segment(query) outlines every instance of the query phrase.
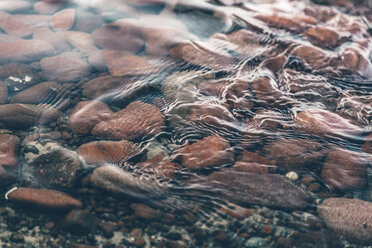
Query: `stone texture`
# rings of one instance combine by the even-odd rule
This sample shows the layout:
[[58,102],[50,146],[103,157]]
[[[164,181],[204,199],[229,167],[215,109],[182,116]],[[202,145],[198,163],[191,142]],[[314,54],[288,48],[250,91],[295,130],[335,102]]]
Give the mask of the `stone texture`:
[[76,11],[74,29],[83,32],[90,33],[90,34],[96,29],[100,28],[104,23],[104,18],[99,14],[94,13],[90,11],[81,10],[77,9]]
[[8,95],[12,95],[27,88],[32,86],[40,82],[40,77],[35,73],[34,73],[32,69],[24,64],[16,63],[9,63],[0,67],[0,77],[8,88]]
[[217,135],[206,137],[190,145],[188,144],[181,148],[174,153],[177,158],[179,157],[183,165],[189,169],[195,170],[199,170],[204,168],[221,166],[232,163],[234,160],[234,154],[232,149],[228,141],[221,137]]
[[41,66],[44,77],[51,81],[55,81],[65,83],[75,82],[84,77],[90,74],[91,68],[88,63],[83,60],[78,53],[71,52],[67,52],[56,56],[44,58],[40,61]]
[[142,176],[143,177],[137,177],[133,175],[133,173],[124,170],[114,165],[105,164],[107,165],[99,167],[94,170],[92,175],[90,179],[91,185],[96,188],[103,190],[112,194],[119,197],[130,197],[139,200],[143,200],[150,201],[157,198],[164,197],[168,189],[167,185],[159,183],[155,178]]
[[45,152],[39,151],[39,155],[35,158],[29,163],[29,167],[33,168],[33,177],[37,179],[40,184],[47,187],[58,188],[62,190],[70,189],[74,187],[77,182],[77,175],[78,171],[82,169],[83,166],[77,154],[74,152],[64,148],[56,146],[56,148],[50,150]]
[[292,51],[293,55],[294,55],[303,60],[312,68],[315,70],[318,70],[323,69],[329,65],[329,59],[327,56],[326,52],[321,49],[314,46],[301,45],[296,48]]
[[41,1],[39,1],[34,4],[33,8],[36,13],[43,14],[52,14],[54,13],[61,8],[62,4],[57,4],[59,3],[53,4],[55,3],[49,3]]
[[19,104],[8,104],[6,105],[0,105],[0,123],[7,127],[11,129],[25,129],[30,127],[36,124],[47,124],[56,120],[60,116],[60,112],[49,105],[41,105]]
[[343,42],[346,41],[346,38],[339,35],[339,33],[333,30],[326,27],[320,26],[318,26],[314,28],[310,28],[305,31],[304,34],[313,44],[321,47],[328,48],[332,49],[338,46]]
[[61,31],[57,33],[59,34],[65,38],[72,46],[78,49],[82,52],[92,52],[98,50],[98,49],[95,45],[91,34],[83,32],[73,31]]
[[138,56],[124,52],[111,50],[106,50],[102,52],[102,56],[111,75],[119,77],[122,76],[137,76],[155,73],[157,72],[157,68],[153,65],[151,65],[147,59],[143,57]]
[[329,228],[338,233],[344,236],[350,240],[354,241],[368,245],[372,242],[372,203],[365,201],[357,199],[337,198],[330,198],[323,201],[317,208],[318,214],[326,223]]
[[135,204],[135,203],[131,204],[130,203],[130,208],[134,210],[136,216],[146,220],[158,220],[162,218],[162,214],[161,211],[154,209],[146,205],[139,203]]
[[275,14],[263,15],[257,15],[254,17],[266,23],[271,27],[282,29],[284,29],[295,32],[298,32],[304,29],[303,25],[299,22],[293,18],[289,16],[279,15],[281,14],[273,13]]
[[5,12],[0,12],[0,26],[2,30],[4,30],[7,34],[18,37],[24,37],[28,36],[32,34],[33,30],[32,26],[17,19],[10,15]]
[[44,82],[31,87],[23,91],[22,91],[13,97],[11,98],[10,103],[18,103],[31,104],[46,103],[52,99],[54,98],[54,97],[62,88],[60,85],[55,82]]
[[99,218],[92,214],[87,210],[84,210],[76,209],[71,211],[66,215],[66,216],[62,223],[62,227],[66,230],[74,234],[82,235],[86,235],[90,233],[95,232],[97,227],[99,223]]
[[8,90],[6,85],[1,81],[0,82],[0,105],[3,104],[7,103],[8,99]]
[[268,173],[270,169],[274,169],[275,167],[276,161],[272,160],[270,160],[262,156],[255,152],[251,152],[246,150],[244,150],[242,154],[237,160],[232,168],[235,170],[244,172],[257,173],[259,174],[264,173]]
[[0,134],[0,188],[5,187],[15,182],[18,177],[19,172],[18,169],[18,152],[20,141],[18,137],[13,135],[4,134]]
[[119,164],[129,158],[135,155],[139,152],[139,148],[134,143],[124,140],[119,141],[96,141],[88,143],[82,145],[76,150],[78,154],[84,158],[87,164],[102,163],[108,163]]
[[83,96],[91,99],[95,99],[98,98],[108,100],[112,99],[115,95],[119,95],[123,89],[124,89],[133,82],[132,81],[126,78],[121,77],[107,76],[102,76],[93,79],[87,82],[83,85],[83,90],[82,92]]
[[299,124],[299,128],[301,128],[310,133],[320,135],[329,135],[342,136],[357,135],[362,134],[363,131],[362,128],[355,124],[350,120],[346,119],[339,115],[333,112],[326,110],[316,108],[312,108],[301,112],[295,117],[295,121]]
[[82,203],[78,200],[73,198],[61,192],[53,190],[45,189],[23,188],[19,188],[8,195],[8,199],[13,202],[19,203],[28,207],[32,207],[38,210],[44,211],[68,211],[75,208],[82,208]]
[[70,129],[75,133],[81,134],[85,134],[89,133],[94,126],[101,121],[108,120],[113,113],[111,109],[104,103],[100,101],[96,100],[86,101],[79,102],[69,117],[68,122]]
[[54,54],[54,49],[53,45],[46,41],[38,40],[13,40],[15,41],[1,42],[0,45],[0,63],[9,62],[30,62],[37,61],[44,57],[50,56]]
[[174,177],[174,173],[177,169],[178,168],[178,164],[171,161],[169,157],[165,154],[159,154],[149,159],[144,162],[137,163],[135,166],[141,171],[143,171],[147,174],[153,174],[156,176],[166,178],[172,178]]
[[51,19],[51,27],[55,30],[57,31],[68,30],[73,26],[75,19],[75,10],[73,9],[64,9],[54,14]]
[[311,197],[299,188],[288,182],[283,176],[276,174],[259,174],[226,170],[218,172],[215,172],[206,178],[207,182],[205,184],[211,187],[211,192],[209,193],[216,197],[231,201],[244,206],[258,205],[287,210],[297,210],[307,208],[311,201]]
[[277,165],[288,170],[308,170],[313,171],[319,168],[321,164],[327,155],[327,151],[323,149],[323,145],[315,141],[308,140],[302,139],[281,139],[274,142],[270,143],[263,148],[263,151],[270,156],[270,158],[276,161]]
[[367,170],[368,162],[367,158],[364,154],[347,150],[337,150],[331,152],[328,156],[324,163],[321,173],[321,177],[324,181],[332,190],[339,191],[345,191],[359,189],[364,188],[367,184]]
[[159,133],[164,125],[165,125],[163,116],[161,115],[160,110],[156,107],[152,105],[142,102],[137,101],[131,103],[124,109],[120,111],[113,114],[110,120],[99,122],[93,129],[91,134],[107,139],[121,140],[122,139],[134,140],[155,135]]
[[67,41],[65,40],[63,36],[58,33],[56,33],[52,31],[47,27],[42,27],[37,29],[36,29],[33,34],[33,39],[44,40],[50,43],[54,46],[57,51],[61,52],[65,52],[70,50],[71,48]]
[[[105,49],[113,50],[128,51],[133,53],[137,53],[143,48],[145,43],[141,37],[139,28],[137,22],[133,20],[126,20],[122,19],[110,24],[106,25],[101,28],[97,29],[92,33],[95,44],[99,47]],[[124,40],[127,42],[122,42]]]
[[16,12],[27,11],[31,7],[31,3],[27,1],[15,0],[4,0],[0,1],[0,11],[12,12]]

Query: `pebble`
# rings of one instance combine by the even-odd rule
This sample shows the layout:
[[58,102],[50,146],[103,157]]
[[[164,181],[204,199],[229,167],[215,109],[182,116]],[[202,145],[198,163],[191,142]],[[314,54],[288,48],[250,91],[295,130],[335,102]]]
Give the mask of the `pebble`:
[[32,34],[33,30],[32,26],[17,19],[10,15],[5,12],[0,12],[0,26],[7,34],[18,37],[24,37],[28,36]]
[[54,49],[53,45],[46,41],[33,39],[31,40],[18,40],[2,42],[0,44],[0,63],[11,62],[30,62],[37,61],[45,57],[50,56],[54,54]]
[[288,172],[285,176],[290,179],[294,181],[298,180],[299,178],[298,174],[296,172],[292,171]]
[[8,99],[8,91],[7,86],[3,83],[5,82],[0,81],[0,104],[3,104],[7,103]]
[[55,30],[57,31],[68,30],[73,26],[75,19],[75,9],[64,9],[54,14],[51,18],[51,27]]
[[57,95],[62,89],[62,88],[58,83],[54,82],[43,82],[22,91],[13,97],[11,98],[10,103],[17,103],[32,104],[47,103]]

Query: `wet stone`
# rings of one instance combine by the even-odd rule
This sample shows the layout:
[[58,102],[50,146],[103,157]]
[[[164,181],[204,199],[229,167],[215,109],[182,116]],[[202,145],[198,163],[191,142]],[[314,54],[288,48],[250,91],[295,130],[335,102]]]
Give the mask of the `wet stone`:
[[57,31],[66,30],[70,29],[73,26],[75,18],[75,10],[73,9],[64,9],[54,14],[51,19],[51,25],[53,29]]
[[0,123],[9,128],[14,129],[26,129],[37,124],[47,124],[55,120],[59,117],[60,113],[59,111],[48,105],[15,104],[9,104],[5,105],[0,105]]
[[54,49],[53,45],[46,41],[40,40],[13,40],[15,41],[0,42],[0,63],[9,62],[31,62],[40,60],[40,59],[54,54]]
[[18,162],[17,160],[20,141],[18,137],[13,135],[4,134],[0,134],[0,187],[8,186],[15,181],[19,172],[18,169]]
[[327,155],[327,151],[323,149],[323,145],[315,141],[308,140],[302,139],[282,139],[266,145],[263,149],[263,151],[270,156],[271,159],[275,160],[278,165],[288,170],[308,170],[313,171],[320,167],[321,164]]
[[8,90],[6,85],[1,81],[0,82],[0,104],[4,104],[7,103],[8,99]]
[[134,210],[136,216],[147,220],[158,220],[162,218],[162,213],[158,210],[152,208],[146,205],[138,203],[139,204],[134,204],[134,203],[130,205],[130,208]]
[[47,27],[42,27],[37,29],[36,29],[33,34],[33,39],[35,39],[44,40],[49,42],[54,46],[57,51],[64,52],[69,51],[71,48],[63,36],[58,33],[56,33],[51,30]]
[[57,145],[52,145],[48,146],[40,147],[38,155],[32,154],[27,155],[32,158],[28,165],[28,167],[32,169],[32,175],[37,181],[41,185],[53,188],[57,188],[66,190],[73,188],[77,182],[77,177],[78,171],[82,169],[83,167],[82,163],[76,153],[67,149],[60,147]]
[[244,172],[257,173],[259,174],[264,173],[268,173],[270,169],[271,170],[275,168],[276,161],[272,160],[270,160],[262,156],[261,156],[257,153],[244,150],[240,157],[237,160],[232,168],[235,170]]
[[197,170],[210,167],[216,167],[226,165],[232,163],[234,160],[234,155],[229,143],[227,140],[217,135],[207,137],[192,144],[187,144],[175,152],[175,156],[180,158],[181,164],[188,168],[188,169]]
[[103,77],[98,77],[91,80],[87,82],[83,85],[83,96],[92,99],[99,98],[103,100],[109,101],[116,96],[120,95],[121,91],[130,86],[133,82],[127,78],[122,77],[106,76],[101,76]]
[[357,199],[337,198],[330,198],[323,201],[317,208],[318,213],[320,217],[324,220],[329,228],[338,233],[345,236],[349,239],[358,242],[358,243],[369,244],[372,242],[372,219],[371,221],[372,204],[369,202]]
[[101,121],[108,120],[113,113],[111,109],[104,103],[100,101],[96,100],[86,101],[79,102],[71,114],[68,120],[69,127],[74,133],[81,134],[85,134],[89,133],[94,126]]
[[91,134],[107,139],[121,140],[122,139],[134,140],[143,138],[153,136],[159,133],[164,125],[164,120],[158,108],[152,105],[142,102],[137,101],[131,103],[124,109],[118,112],[114,113],[109,120],[100,122],[93,129]]
[[1,29],[5,31],[7,34],[18,37],[24,37],[28,36],[32,34],[33,30],[32,26],[28,24],[18,20],[11,15],[8,14],[4,12],[0,12],[0,25]]
[[44,77],[52,81],[56,81],[62,83],[68,83],[75,82],[84,77],[89,75],[91,68],[88,63],[84,61],[78,53],[70,52],[65,53],[51,57],[43,58],[40,62]]
[[33,8],[36,13],[43,14],[51,14],[55,13],[58,9],[60,9],[62,5],[58,3],[49,3],[41,1],[39,1],[34,4]]
[[77,153],[84,158],[85,162],[89,164],[100,163],[104,163],[104,162],[116,164],[120,164],[121,161],[124,161],[133,156],[137,154],[139,151],[138,147],[134,143],[124,140],[119,141],[98,141],[87,143],[82,145],[77,149]]
[[45,82],[36,85],[20,92],[18,94],[11,98],[10,103],[17,103],[32,104],[45,103],[52,102],[58,99],[54,99],[55,97],[62,88],[60,85],[55,82]]
[[74,210],[70,211],[63,221],[62,226],[64,229],[72,233],[80,235],[85,235],[96,230],[99,224],[99,219],[94,215],[90,213],[86,210],[81,210],[77,209],[79,210]]
[[337,150],[330,153],[324,163],[321,173],[321,177],[325,182],[332,190],[341,191],[346,191],[351,190],[360,189],[364,188],[367,184],[366,178],[367,176],[367,170],[368,162],[367,158],[364,154],[347,150]]
[[13,202],[14,202],[43,211],[68,211],[75,208],[82,208],[82,203],[78,200],[73,198],[61,192],[53,190],[45,189],[23,188],[19,188],[7,195],[8,199]]
[[341,44],[344,41],[348,38],[340,36],[339,33],[333,30],[326,27],[318,26],[314,28],[310,28],[305,31],[304,34],[312,43],[321,47],[330,48],[334,48]]
[[16,0],[4,0],[0,2],[0,11],[13,12],[18,12],[28,10],[31,6],[31,5],[28,1]]
[[73,31],[61,31],[57,33],[59,34],[65,38],[72,46],[78,49],[82,52],[90,52],[97,51],[98,49],[95,45],[91,34],[83,32]]

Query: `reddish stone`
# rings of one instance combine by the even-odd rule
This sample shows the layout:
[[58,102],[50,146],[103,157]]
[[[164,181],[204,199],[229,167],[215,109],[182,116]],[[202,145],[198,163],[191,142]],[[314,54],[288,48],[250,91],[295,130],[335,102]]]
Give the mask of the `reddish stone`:
[[69,30],[73,26],[75,19],[75,10],[73,9],[64,9],[54,14],[51,19],[51,26],[54,30],[58,31],[65,30]]
[[329,187],[333,190],[341,191],[345,191],[359,189],[364,188],[367,184],[366,178],[367,176],[367,170],[368,162],[367,157],[360,153],[347,150],[338,150],[330,153],[324,163],[321,173],[321,177]]
[[0,12],[0,26],[4,31],[10,35],[16,36],[19,37],[24,37],[29,35],[32,34],[33,30],[32,26],[26,23],[22,22],[8,14],[4,12]]
[[46,27],[50,26],[49,25],[50,17],[49,15],[45,15],[27,14],[17,14],[12,16],[16,19],[18,19],[17,20],[30,25],[31,26],[33,30],[37,28]]
[[104,76],[95,78],[87,82],[83,85],[83,96],[92,99],[99,98],[108,98],[112,99],[115,96],[120,94],[122,90],[127,88],[126,86],[130,85],[133,82],[127,78],[110,76],[111,75],[107,76]]
[[34,31],[33,35],[33,39],[43,40],[47,41],[54,46],[57,51],[63,52],[71,50],[71,48],[67,42],[64,38],[64,37],[59,34],[52,31],[47,27],[42,27]]
[[327,54],[321,49],[314,46],[313,46],[302,45],[297,47],[292,51],[293,55],[294,55],[302,59],[310,66],[314,69],[316,70],[320,69],[324,69],[324,67],[328,66],[329,60],[329,58]]
[[[97,227],[100,221],[100,219],[94,215],[89,212],[88,210],[74,209],[67,214],[63,221],[61,226],[67,231],[71,232],[75,235],[86,235],[90,233],[96,232]],[[85,247],[77,247],[80,248],[87,248]]]
[[271,168],[275,167],[276,162],[268,159],[259,155],[259,154],[245,150],[244,150],[242,154],[235,163],[233,167],[232,167],[234,170],[253,173],[257,173],[259,174],[264,173],[268,173],[269,172],[269,168]]
[[372,135],[370,135],[365,138],[365,143],[362,145],[361,150],[366,153],[368,153],[372,155]]
[[316,108],[312,108],[298,113],[295,119],[299,126],[297,127],[303,129],[310,133],[322,135],[332,134],[338,136],[353,135],[357,135],[363,133],[363,129],[355,124],[351,121],[342,117],[339,115],[330,111]]
[[294,17],[295,20],[301,22],[308,24],[315,25],[319,22],[318,21],[316,18],[303,14],[296,14]]
[[18,169],[17,153],[19,148],[20,142],[20,141],[17,136],[10,135],[6,134],[0,134],[0,167],[14,171],[18,173],[17,169]]
[[11,98],[10,103],[19,103],[32,104],[36,104],[41,103],[47,101],[52,97],[56,95],[62,88],[60,85],[54,82],[45,82],[36,85],[27,89],[22,91],[13,97]]
[[255,209],[245,208],[238,205],[232,203],[228,203],[228,206],[226,207],[221,207],[219,211],[223,212],[239,220],[245,219],[246,218],[250,216],[258,210]]
[[303,30],[303,25],[302,27],[301,23],[294,19],[283,15],[280,15],[276,13],[268,15],[257,15],[254,17],[266,23],[271,27],[283,29],[286,29],[290,31],[294,31],[297,32]]
[[162,213],[158,210],[152,208],[146,205],[140,203],[136,204],[132,203],[134,204],[130,204],[130,208],[134,210],[136,216],[147,220],[159,220],[161,217],[162,219]]
[[104,103],[97,100],[93,100],[91,101],[87,101],[79,102],[71,114],[68,121],[70,129],[75,133],[81,134],[85,134],[89,133],[92,128],[101,121],[110,119],[110,118],[113,113],[109,107]]
[[23,188],[19,188],[7,195],[10,201],[18,203],[23,205],[32,207],[39,210],[68,211],[75,208],[82,208],[82,203],[78,200],[73,198],[61,192],[53,190],[45,189]]
[[173,58],[177,58],[182,59],[191,64],[209,68],[218,70],[230,68],[234,65],[231,57],[227,52],[220,49],[216,50],[216,49],[213,50],[209,49],[207,44],[205,45],[200,42],[193,42],[187,41],[181,43],[177,46],[170,49],[170,53]]
[[44,75],[48,80],[55,81],[63,83],[75,82],[84,77],[90,74],[91,68],[80,56],[80,54],[71,52],[67,52],[53,57],[49,57],[45,58],[40,61],[41,67]]
[[227,104],[229,104],[230,108],[233,109],[250,110],[253,106],[253,99],[251,91],[250,92],[251,83],[245,80],[240,79],[236,80],[227,86],[224,95],[224,99]]
[[120,164],[120,162],[125,160],[137,154],[139,151],[138,147],[134,143],[124,140],[119,141],[98,141],[87,143],[82,145],[76,150],[78,154],[84,158],[87,164],[102,163],[106,162],[109,163]]
[[279,107],[284,105],[287,101],[289,102],[288,98],[284,97],[282,91],[279,90],[277,84],[273,78],[267,76],[265,77],[261,77],[255,80],[251,83],[252,90],[254,95],[256,99],[256,103],[263,106],[277,106]]
[[[95,44],[100,47],[104,49],[114,50],[127,51],[134,53],[138,52],[143,48],[145,43],[141,36],[140,23],[136,20],[129,19],[125,20],[123,19],[107,25],[103,27],[96,30],[92,33]],[[124,40],[127,42],[122,42]]]
[[163,177],[166,178],[172,178],[174,177],[174,173],[177,169],[178,164],[171,162],[171,160],[164,154],[159,154],[154,157],[144,162],[137,163],[136,166],[137,167],[142,171],[146,171],[147,174],[153,173],[157,176]]
[[98,48],[96,47],[92,38],[92,35],[87,33],[75,31],[61,31],[57,33],[59,34],[65,38],[72,46],[78,49],[83,52],[92,52],[98,50]]
[[129,54],[125,52],[108,50],[102,52],[102,56],[111,75],[120,77],[121,76],[138,76],[148,74],[156,73],[157,69],[155,66],[150,64],[146,58],[137,56],[132,54]]
[[217,135],[206,137],[192,144],[191,145],[187,144],[183,147],[179,149],[175,152],[175,156],[181,158],[182,165],[190,169],[195,170],[199,170],[208,167],[216,167],[221,166],[232,163],[234,160],[234,154],[230,145],[228,141]]
[[62,7],[62,4],[55,3],[49,3],[41,1],[39,1],[35,3],[33,7],[35,12],[39,14],[52,14],[56,12],[56,11]]
[[31,6],[31,3],[27,1],[15,0],[4,0],[0,1],[0,11],[13,12],[20,12],[29,10]]
[[328,153],[323,149],[323,145],[315,141],[300,139],[282,139],[271,143],[270,143],[263,148],[264,152],[269,155],[272,159],[276,161],[278,165],[288,170],[308,170],[313,171],[320,166],[320,164]]
[[102,121],[95,126],[92,131],[92,134],[104,138],[118,140],[124,139],[133,140],[142,138],[145,136],[152,136],[158,134],[161,130],[164,125],[165,125],[164,120],[158,108],[152,105],[137,101],[130,104],[124,109],[112,115],[112,118],[106,121]]
[[340,234],[345,236],[349,239],[358,243],[362,243],[368,245],[372,242],[372,214],[371,216],[372,208],[372,203],[370,202],[357,199],[339,198],[330,198],[324,200],[319,206],[318,204],[317,210],[319,217],[322,218],[330,229]]
[[332,49],[338,46],[343,42],[346,41],[346,37],[342,37],[339,33],[333,30],[326,27],[318,26],[314,28],[310,28],[305,31],[304,34],[313,44],[321,47],[328,48]]
[[353,72],[361,75],[368,78],[372,76],[372,64],[369,60],[360,50],[356,48],[351,47],[346,49],[341,53],[341,54],[339,62],[339,67],[342,69],[346,69]]
[[0,63],[11,61],[18,62],[30,62],[37,61],[44,57],[54,55],[54,47],[48,42],[40,40],[13,40],[15,41],[4,42],[0,43]]
[[38,105],[24,104],[9,104],[5,105],[0,105],[0,123],[7,127],[11,129],[25,129],[30,127],[36,124],[47,124],[56,120],[60,116],[60,112],[49,105],[45,104]]
[[8,99],[8,90],[6,85],[1,81],[0,82],[0,105],[3,104],[7,103]]

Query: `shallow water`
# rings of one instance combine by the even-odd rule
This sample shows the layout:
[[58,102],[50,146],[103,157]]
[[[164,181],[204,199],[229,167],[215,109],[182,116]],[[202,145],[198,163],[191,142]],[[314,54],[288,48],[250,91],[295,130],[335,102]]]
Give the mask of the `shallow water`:
[[[372,137],[372,6],[372,2],[326,1],[295,1],[285,0],[245,1],[182,1],[142,0],[46,1],[17,1],[0,1],[0,165],[1,190],[5,192],[13,187],[59,190],[82,201],[82,207],[106,221],[96,210],[109,196],[117,205],[112,210],[134,212],[133,228],[142,228],[146,246],[164,246],[209,247],[354,247],[372,244],[372,195],[371,191]],[[162,220],[147,218],[138,213],[144,206],[135,204],[144,204],[159,215],[174,214],[180,218],[166,222],[167,228],[180,231],[183,238],[171,241],[153,224]],[[45,202],[10,193],[6,206],[36,205],[43,209]],[[127,233],[116,227],[120,240],[110,240],[112,244],[130,246],[136,245],[126,238]],[[102,247],[104,240],[97,238],[82,243]],[[162,239],[148,240],[149,234],[160,231]],[[126,218],[126,214],[109,219],[116,223]],[[88,198],[83,192],[90,191]]]

